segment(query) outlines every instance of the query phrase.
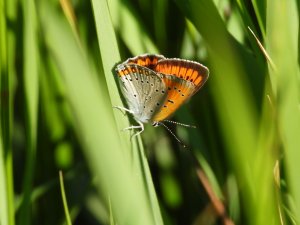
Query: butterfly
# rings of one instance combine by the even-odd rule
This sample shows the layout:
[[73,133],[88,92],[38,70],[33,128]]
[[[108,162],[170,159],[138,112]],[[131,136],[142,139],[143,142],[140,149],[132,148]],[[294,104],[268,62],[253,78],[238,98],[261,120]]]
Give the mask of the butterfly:
[[119,78],[120,87],[129,108],[117,106],[117,108],[131,113],[139,125],[126,128],[124,129],[140,129],[140,131],[134,135],[137,135],[144,131],[144,123],[152,123],[153,126],[163,125],[162,121],[166,121],[179,107],[199,91],[209,77],[209,71],[207,67],[197,62],[183,59],[171,58],[165,58],[164,56],[155,54],[145,54],[128,59],[122,63],[118,64],[115,68],[116,73]]

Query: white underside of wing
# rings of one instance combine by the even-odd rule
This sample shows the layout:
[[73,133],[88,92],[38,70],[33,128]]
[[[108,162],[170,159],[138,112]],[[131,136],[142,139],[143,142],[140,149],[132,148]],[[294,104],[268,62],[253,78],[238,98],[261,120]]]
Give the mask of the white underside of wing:
[[[129,109],[134,112],[133,114],[136,120],[141,122],[146,123],[150,122],[154,115],[160,108],[162,104],[166,97],[166,87],[160,76],[153,71],[147,68],[136,65],[130,65],[130,67],[134,67],[136,72],[121,76],[120,79],[121,88],[124,96],[127,102]],[[124,67],[128,66],[128,65],[124,65]]]

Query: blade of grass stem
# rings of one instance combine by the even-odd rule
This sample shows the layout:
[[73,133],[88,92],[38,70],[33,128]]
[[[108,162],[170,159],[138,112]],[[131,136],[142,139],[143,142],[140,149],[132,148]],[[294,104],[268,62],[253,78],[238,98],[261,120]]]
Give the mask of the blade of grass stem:
[[35,2],[32,0],[25,0],[23,2],[24,23],[24,59],[24,90],[25,106],[26,142],[26,146],[27,152],[26,157],[24,177],[23,184],[23,201],[20,210],[19,222],[23,224],[32,224],[30,216],[31,206],[31,195],[35,169],[36,151],[37,128],[38,106],[38,52],[37,45],[38,41],[37,36],[37,19],[36,15]]
[[64,209],[67,223],[68,225],[72,225],[71,219],[68,206],[65,190],[64,185],[64,180],[62,171],[59,171],[59,178],[61,193],[63,204]]
[[[14,73],[12,66],[14,61],[14,36],[8,28],[8,19],[13,19],[12,15],[14,10],[14,1],[9,2],[0,0],[0,143],[0,174],[0,212],[0,220],[1,224],[15,225],[14,212],[14,195],[13,172],[13,161],[12,142],[12,138],[13,100],[13,93],[12,84]],[[12,12],[7,12],[10,7]]]
[[[108,4],[106,0],[96,1],[92,1],[97,29],[99,45],[103,64],[104,72],[110,93],[111,101],[113,105],[120,105],[120,96],[117,95],[118,91],[117,92],[116,82],[113,76],[112,70],[116,63],[119,62],[120,58],[115,35],[112,24],[109,11]],[[158,203],[154,189],[152,180],[151,175],[149,171],[147,159],[143,156],[134,158],[133,162],[137,163],[135,169],[140,175],[144,180],[141,180],[141,185],[145,186],[144,193],[146,198],[149,202],[152,213],[156,224],[162,224],[162,221],[159,208]],[[144,149],[140,137],[138,140],[138,145],[136,145],[136,139],[131,140],[134,142],[132,150],[134,153],[138,152],[143,155]],[[119,113],[117,117],[121,117]]]
[[296,31],[299,27],[299,18],[295,1],[284,1],[280,2],[268,0],[267,3],[267,39],[266,37],[267,50],[274,62],[278,70],[272,70],[271,65],[269,68],[269,72],[272,83],[272,88],[278,108],[278,125],[284,152],[284,166],[286,170],[288,187],[294,203],[290,205],[291,209],[298,223],[300,220],[300,194],[299,165],[300,153],[299,151],[300,141],[299,137],[300,129],[299,96],[299,83],[298,46],[298,32]]
[[[111,199],[111,207],[117,223],[128,224],[155,224],[153,216],[141,182],[140,172],[136,171],[129,154],[130,149],[123,147],[118,130],[116,127],[111,104],[105,97],[104,91],[106,90],[103,83],[99,83],[96,76],[95,71],[90,68],[85,55],[80,49],[73,36],[71,30],[67,25],[47,3],[43,2],[41,6],[41,17],[47,43],[61,70],[67,89],[67,93],[75,120],[74,123],[75,129],[83,149],[92,171],[97,177],[98,182],[96,184],[97,189],[102,195]],[[118,55],[115,48],[110,48],[110,52],[106,49],[106,55],[101,51],[105,73],[112,85],[109,89],[112,93],[112,99],[121,103],[117,92],[113,93],[114,88],[116,88],[113,77],[110,71]],[[101,36],[105,39],[105,43],[113,43],[109,33],[100,32]],[[105,22],[103,26],[109,26],[110,21],[106,18],[100,23]],[[105,3],[101,2],[101,7],[106,7]],[[100,7],[96,7],[98,11]]]

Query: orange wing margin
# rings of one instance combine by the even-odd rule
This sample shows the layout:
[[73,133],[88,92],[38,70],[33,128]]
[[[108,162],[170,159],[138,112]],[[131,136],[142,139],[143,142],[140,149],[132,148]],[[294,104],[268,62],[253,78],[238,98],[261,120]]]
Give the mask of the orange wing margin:
[[197,62],[187,60],[177,59],[165,59],[157,62],[157,64],[154,70],[161,73],[168,75],[173,75],[180,78],[191,82],[196,86],[195,91],[196,92],[199,90],[209,77],[209,72],[208,68]]
[[157,64],[159,60],[161,60],[165,59],[165,57],[161,55],[149,54],[145,54],[136,57],[127,59],[123,64],[135,64],[146,67],[153,70]]

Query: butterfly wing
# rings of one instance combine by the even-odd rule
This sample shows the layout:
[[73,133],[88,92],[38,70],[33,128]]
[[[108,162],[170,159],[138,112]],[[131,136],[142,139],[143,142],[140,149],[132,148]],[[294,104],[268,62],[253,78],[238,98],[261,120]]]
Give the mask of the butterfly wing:
[[137,57],[127,59],[123,64],[135,64],[137,65],[146,67],[153,70],[157,64],[158,61],[161,60],[165,59],[165,57],[161,55],[151,54],[143,54],[145,55],[135,56]]
[[163,79],[167,89],[167,95],[165,100],[162,105],[162,106],[158,112],[154,115],[153,120],[154,121],[156,122],[164,120],[171,116],[176,110],[194,94],[197,87],[196,85],[189,81],[187,81],[181,78],[171,75],[164,75]]
[[167,95],[166,86],[162,79],[163,76],[145,67],[134,64],[127,64],[123,63],[116,67],[116,71],[120,79],[120,83],[121,89],[126,100],[129,108],[133,113],[135,119],[140,122],[145,123],[152,121],[153,115],[159,110]]
[[201,88],[208,78],[209,76],[209,72],[208,68],[197,62],[192,61],[188,60],[176,59],[161,59],[163,60],[159,60],[154,70],[157,72],[162,73],[168,75],[173,75],[177,77],[193,83],[196,87],[194,90],[194,94],[195,93]]
[[155,121],[161,121],[169,117],[185,102],[201,88],[208,78],[209,72],[207,68],[199,63],[187,60],[177,59],[161,59],[157,64],[154,71],[164,74],[163,80],[166,85],[168,93],[165,101],[162,107],[155,115],[153,119]]

